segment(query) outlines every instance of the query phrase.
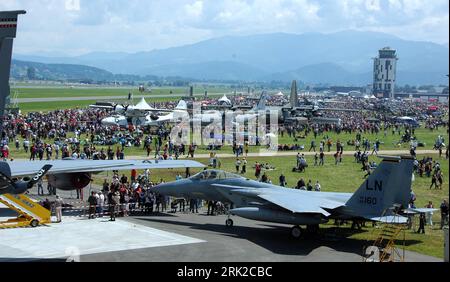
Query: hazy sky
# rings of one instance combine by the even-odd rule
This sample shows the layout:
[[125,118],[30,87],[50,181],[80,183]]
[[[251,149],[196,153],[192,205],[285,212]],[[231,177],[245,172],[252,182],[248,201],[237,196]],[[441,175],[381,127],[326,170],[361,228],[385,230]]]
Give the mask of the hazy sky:
[[449,43],[449,0],[222,0],[48,0],[0,0],[0,10],[24,9],[28,14],[20,16],[18,34],[14,48],[16,53],[40,53],[76,55],[93,51],[111,51],[134,52],[177,46],[224,35],[243,35],[261,33],[284,32],[293,33],[316,32],[328,33],[348,29],[379,31],[396,35],[405,39],[431,41],[438,43]]

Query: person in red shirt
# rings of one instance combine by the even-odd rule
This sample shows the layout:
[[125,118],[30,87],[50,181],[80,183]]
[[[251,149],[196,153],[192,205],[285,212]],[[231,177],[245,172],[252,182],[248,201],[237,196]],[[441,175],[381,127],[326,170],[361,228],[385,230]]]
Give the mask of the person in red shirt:
[[255,164],[255,177],[258,179],[260,175],[261,171],[261,167],[259,163],[257,161]]
[[131,181],[134,182],[136,181],[137,172],[136,169],[132,169],[131,172]]

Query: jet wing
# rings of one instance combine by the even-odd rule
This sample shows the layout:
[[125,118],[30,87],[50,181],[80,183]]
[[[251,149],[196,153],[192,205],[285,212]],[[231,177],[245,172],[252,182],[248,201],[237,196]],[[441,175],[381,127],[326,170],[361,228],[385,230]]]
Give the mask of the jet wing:
[[385,223],[398,224],[403,224],[407,223],[408,219],[407,217],[399,216],[394,216],[390,215],[392,216],[373,217],[366,218],[368,219]]
[[406,209],[406,211],[412,214],[423,213],[427,213],[431,212],[438,211],[438,209],[432,208],[410,208]]
[[288,193],[264,193],[257,196],[263,199],[283,208],[291,211],[294,213],[319,213],[325,216],[329,216],[331,214],[320,207],[321,203],[313,198],[303,198],[305,199],[298,198],[294,198]]
[[157,169],[180,168],[201,168],[206,166],[198,162],[190,160],[162,160],[158,161],[154,160],[55,160],[53,161],[16,161],[8,162],[11,170],[11,177],[15,177],[32,175],[46,164],[52,165],[52,168],[48,172],[48,174],[85,172],[95,172],[117,170],[146,169]]
[[114,106],[108,105],[89,105],[90,108],[106,109],[114,109]]
[[228,185],[217,184],[213,184],[214,186],[226,188],[233,188],[232,192],[246,196],[257,197],[294,213],[318,213],[328,217],[331,214],[324,209],[331,210],[345,205],[345,201],[340,201],[327,198],[329,195],[323,192],[316,192],[304,191],[286,188],[279,188],[275,186],[272,188],[260,188],[240,187]]
[[153,121],[158,122],[170,121],[174,119],[174,117],[173,113],[172,113],[165,115],[157,117],[159,118]]

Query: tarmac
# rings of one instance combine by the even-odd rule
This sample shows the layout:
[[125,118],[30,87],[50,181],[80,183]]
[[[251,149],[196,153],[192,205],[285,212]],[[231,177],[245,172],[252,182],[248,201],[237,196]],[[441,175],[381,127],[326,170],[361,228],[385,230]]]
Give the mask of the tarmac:
[[[225,227],[226,215],[207,216],[205,207],[196,214],[179,212],[174,214],[170,213],[154,213],[150,215],[138,215],[117,218],[116,222],[111,222],[107,216],[89,220],[82,212],[63,212],[63,223],[54,223],[34,228],[1,229],[0,252],[0,261],[29,261],[42,260],[63,261],[72,260],[86,262],[156,261],[161,262],[277,262],[289,261],[308,262],[363,262],[362,253],[366,241],[347,238],[353,232],[369,232],[367,231],[351,231],[349,226],[337,228],[321,229],[318,235],[295,240],[290,237],[291,226],[250,220],[233,216],[234,227]],[[419,262],[440,262],[442,259],[406,251],[405,256],[406,261]],[[13,215],[0,207],[0,216],[9,217]],[[406,241],[408,245],[418,243]]]

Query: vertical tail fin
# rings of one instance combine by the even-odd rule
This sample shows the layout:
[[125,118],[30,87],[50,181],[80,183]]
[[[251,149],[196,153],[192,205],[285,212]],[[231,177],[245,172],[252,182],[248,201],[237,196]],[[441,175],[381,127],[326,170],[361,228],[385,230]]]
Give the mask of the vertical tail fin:
[[3,116],[6,104],[6,99],[10,94],[9,82],[11,61],[12,54],[13,40],[16,36],[17,23],[17,19],[19,14],[25,14],[25,11],[7,11],[3,12],[0,12],[0,80],[0,135],[2,131],[3,121]]
[[372,218],[381,216],[387,208],[391,208],[395,204],[401,205],[407,209],[410,197],[413,168],[413,158],[409,157],[383,157],[382,161],[379,165],[363,184],[359,188],[348,201],[346,205],[352,215],[368,218]]
[[180,100],[178,104],[175,109],[178,110],[187,110],[187,104],[184,100]]
[[290,101],[291,107],[298,107],[298,96],[296,80],[293,80],[291,86]]
[[258,111],[265,110],[267,95],[268,94],[264,91],[263,91],[258,102],[256,106],[256,110]]

